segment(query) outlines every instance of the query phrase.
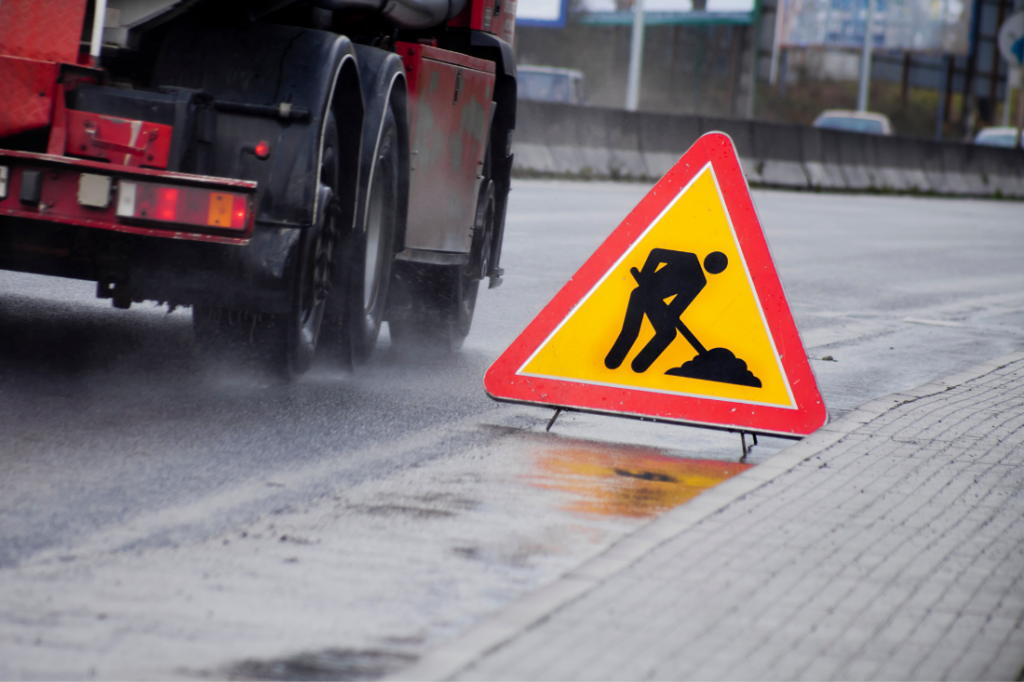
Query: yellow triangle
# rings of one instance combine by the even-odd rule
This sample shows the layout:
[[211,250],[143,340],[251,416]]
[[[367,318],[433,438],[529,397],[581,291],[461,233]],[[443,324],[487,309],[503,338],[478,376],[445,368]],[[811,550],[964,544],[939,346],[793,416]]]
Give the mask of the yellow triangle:
[[[675,198],[518,371],[522,374],[664,393],[765,404],[795,409],[796,405],[770,333],[712,167],[709,163]],[[651,306],[668,346],[657,355],[657,341],[645,357],[657,359],[640,371],[633,363],[657,332],[643,306]],[[753,379],[742,372],[742,366],[715,350],[713,355],[700,355],[678,327],[684,327],[706,351],[725,348],[745,364]],[[630,319],[643,319],[632,345],[627,330],[621,343],[616,343],[625,328],[636,327],[626,323],[632,295],[639,291]],[[605,363],[615,345],[630,349],[618,367],[612,369]],[[715,273],[715,261],[706,259],[713,251],[726,255],[725,269]],[[671,291],[685,280],[689,293]],[[680,320],[673,339],[669,320]],[[671,258],[675,263],[673,270],[660,259]],[[648,273],[657,273],[661,281],[648,280]],[[640,287],[632,268],[648,286]],[[699,362],[677,369],[693,359]],[[665,374],[674,369],[682,375]]]

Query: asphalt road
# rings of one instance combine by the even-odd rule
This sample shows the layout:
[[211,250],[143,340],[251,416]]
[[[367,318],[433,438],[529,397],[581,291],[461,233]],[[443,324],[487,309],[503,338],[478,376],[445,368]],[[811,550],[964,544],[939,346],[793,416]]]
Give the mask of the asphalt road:
[[[461,355],[445,359],[394,354],[384,333],[378,354],[352,377],[319,367],[295,385],[281,386],[203,362],[193,353],[190,313],[142,304],[124,312],[94,298],[90,284],[0,272],[0,678],[164,678],[177,675],[310,678],[379,675],[576,565],[683,497],[623,496],[621,482],[593,473],[613,466],[677,467],[680,458],[735,462],[741,453],[737,435],[568,413],[545,435],[548,410],[493,403],[482,391],[483,372],[649,188],[632,184],[520,181],[514,186],[503,259],[505,286],[481,293],[474,328]],[[753,196],[828,409],[835,417],[872,398],[925,383],[1024,346],[1024,232],[1020,203],[758,191]],[[755,464],[787,443],[764,438],[750,458]]]

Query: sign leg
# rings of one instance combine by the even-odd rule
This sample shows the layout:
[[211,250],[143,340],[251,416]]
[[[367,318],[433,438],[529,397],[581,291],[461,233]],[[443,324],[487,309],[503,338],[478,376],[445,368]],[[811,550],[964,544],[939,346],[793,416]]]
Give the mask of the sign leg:
[[550,432],[551,429],[556,420],[562,412],[562,408],[556,408],[555,412],[547,424],[546,428],[546,432]]

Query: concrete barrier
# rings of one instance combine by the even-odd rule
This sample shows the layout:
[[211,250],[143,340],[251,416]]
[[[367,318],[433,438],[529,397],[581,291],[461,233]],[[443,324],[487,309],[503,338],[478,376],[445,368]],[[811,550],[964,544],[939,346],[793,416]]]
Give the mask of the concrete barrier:
[[640,142],[641,152],[649,178],[660,178],[675,164],[692,142],[702,134],[701,121],[698,117],[680,117],[661,114],[647,114],[639,118]]
[[960,195],[973,195],[977,196],[985,194],[984,186],[979,175],[966,172],[969,158],[969,147],[963,144],[949,145],[943,144],[941,148],[944,168],[947,182],[951,189],[950,193]]
[[868,135],[851,135],[840,131],[830,130],[823,130],[823,138],[833,138],[839,150],[839,164],[846,179],[848,189],[858,191],[880,189],[875,183],[872,171],[873,161],[868,155],[870,140]]
[[925,176],[928,186],[928,191],[940,194],[953,194],[953,185],[947,181],[942,155],[941,145],[932,142],[921,140],[915,145],[916,151],[913,157]]
[[807,171],[810,187],[814,189],[831,190],[843,190],[847,189],[845,177],[842,170],[837,147],[833,137],[825,138],[823,130],[810,127],[801,127],[800,135],[803,154],[804,166]]
[[612,111],[604,118],[607,125],[607,146],[609,150],[608,165],[612,177],[631,178],[646,178],[648,173],[642,153],[640,143],[640,128],[632,122],[627,111]]
[[1004,154],[1000,150],[989,147],[975,147],[972,151],[970,165],[971,171],[979,174],[993,192],[1001,196],[1024,196],[1024,159]]
[[914,170],[903,167],[903,161],[908,149],[912,149],[912,145],[907,145],[903,139],[876,140],[872,146],[872,158],[874,165],[874,176],[877,189],[881,191],[889,191],[901,193],[917,190],[922,191],[927,187],[922,174],[915,180],[908,171]]
[[927,141],[895,136],[883,139],[877,146],[876,162],[880,165],[879,174],[890,185],[886,188],[896,192],[932,192],[932,186],[922,166],[915,161],[922,156],[921,145]]
[[726,132],[734,141],[747,181],[756,186],[839,191],[865,191],[1024,198],[1024,152],[1012,150],[897,136],[885,137],[775,123],[719,118],[672,115],[534,102],[520,102],[513,146],[515,156],[514,169],[520,175],[540,174],[590,178],[631,179],[659,179],[702,134],[712,131]]
[[805,189],[810,188],[809,178],[803,162],[803,152],[799,127],[776,124],[765,123],[763,124],[750,124],[755,156],[759,165],[761,183],[769,185]]

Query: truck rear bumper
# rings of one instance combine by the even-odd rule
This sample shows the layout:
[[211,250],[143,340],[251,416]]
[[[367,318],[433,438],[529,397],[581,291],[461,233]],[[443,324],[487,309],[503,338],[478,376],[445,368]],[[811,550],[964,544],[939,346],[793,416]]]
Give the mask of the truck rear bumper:
[[287,266],[297,255],[303,229],[258,225],[249,242],[241,247],[180,240],[176,241],[160,241],[146,240],[144,245],[137,240],[130,259],[127,282],[133,298],[273,313],[287,313],[290,309],[293,271]]
[[[0,150],[0,268],[98,281],[100,296],[130,301],[154,300],[183,305],[201,305],[274,313],[289,310],[291,285],[288,263],[292,261],[305,226],[256,221],[257,182],[135,168],[52,155]],[[245,209],[242,220],[231,214],[235,208]],[[165,219],[173,213],[176,218],[192,219],[192,223]]]
[[243,245],[225,244],[183,239],[162,239],[108,230],[94,230],[73,225],[0,217],[0,269],[98,282],[98,296],[136,302],[148,300],[165,302],[176,305],[198,305],[270,313],[284,313],[290,310],[293,273],[288,265],[294,261],[305,228],[276,226],[258,223],[250,239]]
[[255,226],[257,182],[130,167],[53,155],[0,150],[0,216],[57,223],[155,237],[240,245],[249,242]]

